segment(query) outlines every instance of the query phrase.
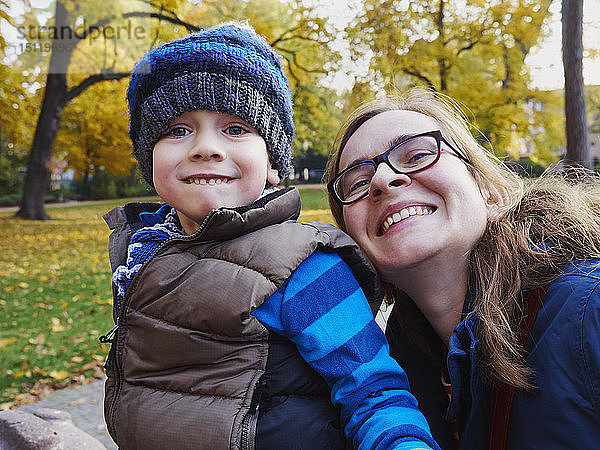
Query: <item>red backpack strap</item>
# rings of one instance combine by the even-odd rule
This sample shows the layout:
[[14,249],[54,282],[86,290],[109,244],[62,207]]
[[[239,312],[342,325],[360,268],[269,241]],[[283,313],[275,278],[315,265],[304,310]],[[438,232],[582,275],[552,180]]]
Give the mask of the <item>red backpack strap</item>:
[[[492,393],[492,401],[489,426],[489,450],[506,450],[507,446],[512,406],[516,390],[515,387],[499,382]],[[526,307],[526,314],[522,326],[521,344],[525,347],[547,287],[544,287],[530,292],[527,298]]]

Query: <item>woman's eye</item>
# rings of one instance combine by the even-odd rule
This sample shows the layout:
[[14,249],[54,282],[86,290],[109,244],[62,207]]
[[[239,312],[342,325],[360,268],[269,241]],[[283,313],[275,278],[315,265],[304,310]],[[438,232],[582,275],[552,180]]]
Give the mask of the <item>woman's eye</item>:
[[415,153],[417,154],[413,154],[409,159],[408,162],[415,162],[424,157],[426,155],[423,153]]
[[434,155],[432,152],[426,150],[422,150],[417,152],[416,152],[409,156],[407,163],[414,163],[418,161],[423,158],[430,157]]
[[361,180],[354,183],[353,184],[351,187],[351,192],[361,188],[369,183],[369,181],[365,179],[366,180]]
[[368,185],[370,180],[366,179],[359,179],[361,180],[356,180],[350,183],[349,182],[349,187],[347,189],[347,194],[352,194],[350,193],[357,191],[355,190],[359,190],[365,186]]
[[186,136],[191,133],[187,128],[181,127],[172,127],[167,134],[170,136],[177,137],[181,137]]
[[238,125],[233,125],[226,128],[225,132],[230,135],[234,136],[238,136],[246,133],[247,131],[242,127]]

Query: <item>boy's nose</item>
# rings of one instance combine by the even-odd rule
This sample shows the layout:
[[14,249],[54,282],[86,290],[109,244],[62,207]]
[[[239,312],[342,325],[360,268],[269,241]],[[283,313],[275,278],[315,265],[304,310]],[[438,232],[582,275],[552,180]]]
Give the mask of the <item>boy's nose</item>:
[[189,152],[189,158],[192,160],[196,160],[200,159],[205,160],[212,160],[221,161],[226,159],[226,152],[219,146],[214,137],[205,135],[208,133],[199,133],[192,146]]

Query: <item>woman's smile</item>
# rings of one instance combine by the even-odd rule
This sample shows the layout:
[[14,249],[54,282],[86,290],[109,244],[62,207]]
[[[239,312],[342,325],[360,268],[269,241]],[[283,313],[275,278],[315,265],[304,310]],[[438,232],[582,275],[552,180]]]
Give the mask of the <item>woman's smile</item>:
[[409,218],[415,216],[426,216],[434,213],[435,207],[417,204],[415,205],[407,206],[388,214],[380,225],[378,235],[383,236],[394,225],[404,221]]

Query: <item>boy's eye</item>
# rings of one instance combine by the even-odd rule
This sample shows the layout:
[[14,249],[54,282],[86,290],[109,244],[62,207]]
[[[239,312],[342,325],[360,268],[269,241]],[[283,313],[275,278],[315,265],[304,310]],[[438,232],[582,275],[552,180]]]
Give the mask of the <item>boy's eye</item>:
[[187,136],[190,132],[191,131],[184,127],[177,126],[170,129],[167,134],[170,136],[179,137]]
[[225,130],[226,133],[233,136],[238,136],[246,133],[247,131],[242,127],[238,125],[230,125],[232,126],[228,126]]

